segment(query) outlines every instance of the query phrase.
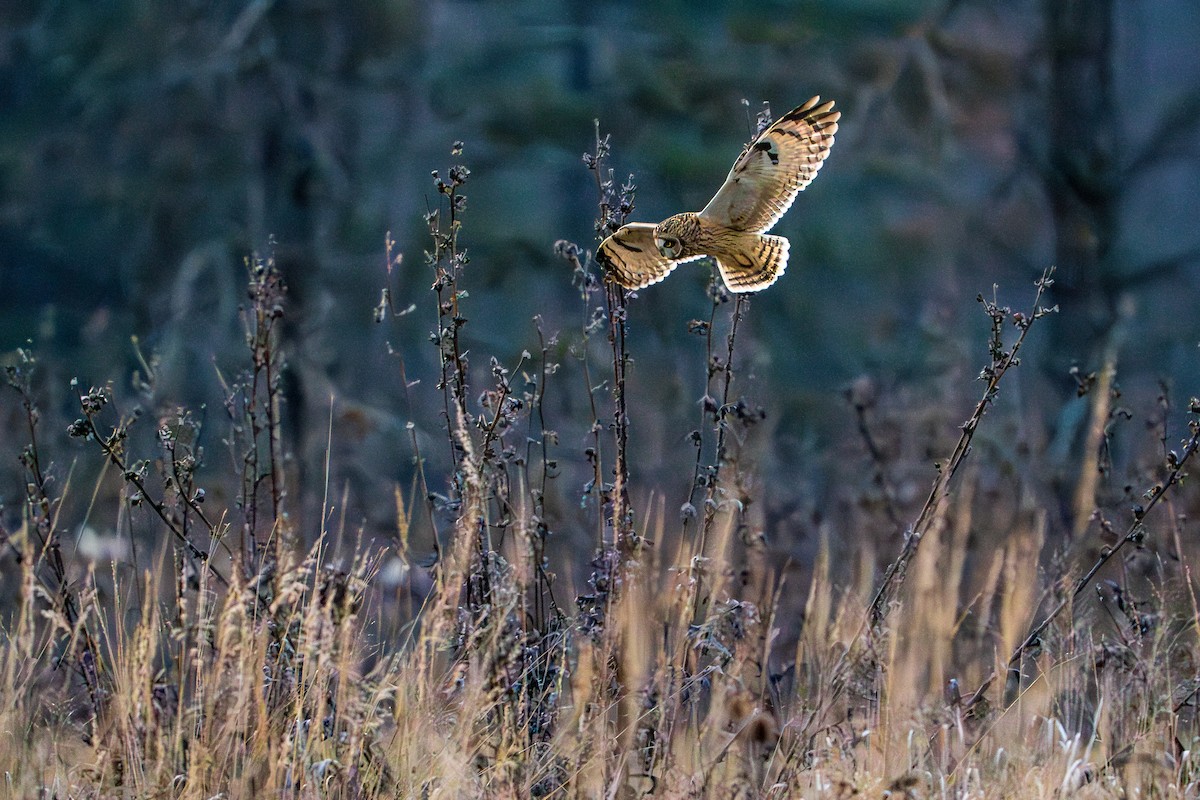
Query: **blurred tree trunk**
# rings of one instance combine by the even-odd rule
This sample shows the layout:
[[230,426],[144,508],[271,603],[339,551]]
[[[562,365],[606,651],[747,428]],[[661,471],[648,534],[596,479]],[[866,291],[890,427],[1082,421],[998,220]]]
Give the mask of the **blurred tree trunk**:
[[1050,367],[1053,378],[1066,383],[1066,371],[1074,362],[1099,376],[1086,405],[1060,417],[1062,442],[1076,442],[1082,457],[1071,500],[1063,498],[1072,518],[1070,528],[1079,537],[1089,525],[1101,479],[1099,454],[1111,407],[1111,394],[1120,347],[1122,282],[1112,257],[1118,240],[1123,166],[1118,149],[1120,142],[1112,67],[1113,52],[1114,0],[1045,0],[1045,18],[1050,70],[1047,104],[1049,127],[1049,159],[1046,184],[1055,228],[1055,254],[1058,271],[1053,295],[1062,312],[1052,318]]
[[1050,75],[1047,109],[1049,124],[1049,160],[1046,179],[1055,228],[1057,277],[1055,298],[1063,310],[1054,323],[1055,370],[1064,369],[1074,360],[1090,365],[1098,356],[1117,315],[1109,255],[1118,236],[1119,170],[1116,154],[1118,136],[1111,62],[1113,38],[1113,0],[1044,0]]

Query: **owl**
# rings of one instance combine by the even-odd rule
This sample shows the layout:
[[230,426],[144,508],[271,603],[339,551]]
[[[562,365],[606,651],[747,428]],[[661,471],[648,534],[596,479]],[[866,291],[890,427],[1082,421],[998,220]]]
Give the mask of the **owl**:
[[766,235],[816,175],[831,149],[840,117],[831,100],[820,105],[820,97],[814,97],[767,127],[738,157],[723,185],[702,211],[677,214],[659,223],[628,223],[602,242],[596,254],[609,279],[628,289],[639,289],[662,281],[678,264],[706,257],[713,258],[728,289],[734,293],[756,292],[773,284],[787,267],[789,243],[785,237]]

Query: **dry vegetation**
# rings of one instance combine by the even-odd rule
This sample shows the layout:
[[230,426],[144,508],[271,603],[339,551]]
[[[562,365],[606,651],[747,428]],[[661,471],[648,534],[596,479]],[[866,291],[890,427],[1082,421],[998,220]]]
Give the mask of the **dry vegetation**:
[[[739,391],[737,328],[750,306],[711,286],[712,316],[691,326],[705,340],[707,372],[687,499],[645,493],[631,485],[627,448],[638,427],[625,380],[637,339],[627,330],[624,293],[602,283],[585,249],[558,243],[580,289],[582,323],[578,332],[537,333],[540,346],[510,369],[493,360],[478,390],[462,335],[467,303],[461,234],[465,168],[434,177],[441,203],[429,217],[441,385],[413,387],[408,404],[437,403],[444,437],[413,440],[414,482],[396,490],[396,536],[387,546],[358,540],[326,488],[319,520],[300,521],[283,440],[280,329],[286,293],[271,259],[252,262],[245,325],[249,365],[225,383],[227,421],[165,405],[153,395],[154,360],[144,360],[134,386],[161,409],[157,424],[117,403],[112,387],[73,387],[80,404],[69,427],[82,455],[105,464],[94,486],[77,486],[62,464],[44,464],[45,441],[67,426],[43,422],[34,356],[21,351],[8,367],[12,403],[6,435],[22,437],[26,492],[18,524],[0,529],[5,610],[0,636],[0,792],[9,797],[658,798],[1196,796],[1195,713],[1200,652],[1183,477],[1197,444],[1196,401],[1186,417],[1162,398],[1161,426],[1141,437],[1151,458],[1129,460],[1146,484],[1096,510],[1097,487],[1085,476],[1073,512],[1085,522],[1073,538],[1060,532],[1050,492],[981,435],[1041,315],[1047,274],[1023,313],[980,298],[992,331],[977,404],[938,461],[928,494],[906,499],[913,477],[892,460],[907,417],[863,384],[849,390],[860,448],[872,458],[863,501],[894,533],[883,541],[827,524],[817,561],[798,570],[780,561],[753,521],[755,481],[740,455],[763,415]],[[589,440],[580,456],[591,476],[581,495],[561,486],[559,459],[577,458],[546,421],[546,393],[571,390],[555,377],[570,372],[586,379]],[[601,198],[600,232],[616,228],[632,206],[632,185],[612,181],[600,140],[588,161]],[[79,532],[102,517],[124,532],[155,530],[157,545],[123,532],[123,558],[80,555]],[[1095,454],[1121,419],[1108,376],[1090,389]],[[592,540],[584,588],[553,574],[565,534]],[[592,530],[553,530],[567,517],[549,506],[565,497],[583,508]],[[456,468],[447,476],[426,475],[421,447],[446,447]],[[399,312],[389,288],[376,314],[382,325]],[[998,508],[996,483],[1015,485],[1018,500]],[[432,542],[436,558],[424,559],[416,540]]]

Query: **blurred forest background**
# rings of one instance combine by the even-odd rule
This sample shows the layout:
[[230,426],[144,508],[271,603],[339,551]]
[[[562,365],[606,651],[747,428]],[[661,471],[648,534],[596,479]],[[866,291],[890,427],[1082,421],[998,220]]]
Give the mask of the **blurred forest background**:
[[[0,351],[10,355],[31,340],[43,363],[39,384],[48,412],[76,413],[70,378],[132,396],[132,372],[145,372],[130,336],[155,367],[154,403],[203,408],[210,461],[221,461],[222,375],[244,361],[245,258],[274,253],[287,281],[288,442],[304,502],[320,503],[327,443],[332,437],[331,484],[353,526],[384,537],[394,530],[393,487],[413,481],[410,420],[420,441],[438,434],[437,350],[427,340],[436,325],[424,213],[438,202],[429,171],[461,162],[471,170],[461,243],[469,251],[466,339],[481,377],[492,354],[509,367],[538,346],[536,314],[567,362],[584,312],[570,269],[553,251],[559,238],[595,248],[596,187],[580,156],[595,145],[594,119],[611,138],[616,179],[636,176],[636,221],[700,208],[721,183],[764,100],[777,115],[819,93],[844,113],[829,164],[774,231],[792,239],[791,269],[776,287],[754,299],[739,344],[741,391],[768,414],[749,446],[758,478],[756,519],[775,546],[800,562],[811,556],[821,526],[836,513],[842,534],[873,527],[894,537],[880,504],[915,508],[977,394],[988,326],[974,298],[980,293],[1026,308],[1034,281],[1049,264],[1058,269],[1049,301],[1062,309],[1031,334],[1025,361],[999,406],[1008,414],[975,443],[1020,474],[1036,471],[1056,530],[1073,529],[1071,491],[1096,454],[1085,452],[1089,399],[1076,397],[1087,375],[1114,361],[1131,439],[1146,439],[1144,420],[1162,417],[1162,381],[1173,398],[1200,393],[1200,58],[1200,14],[1192,0],[883,0],[594,2],[590,0],[318,0],[152,3],[10,2],[0,10]],[[630,302],[632,469],[640,507],[657,491],[671,509],[686,497],[704,374],[704,347],[687,322],[709,316],[708,269],[691,266]],[[547,398],[564,465],[552,527],[571,534],[586,470],[571,473],[587,442],[586,388],[573,370]],[[1,498],[11,515],[22,505],[17,399],[7,397]],[[414,312],[376,324],[390,230],[404,259],[391,280],[396,303]],[[42,442],[61,469],[95,475],[100,461],[59,435]],[[846,389],[863,410],[888,474],[877,481]],[[445,485],[443,453],[427,447],[432,489]],[[1120,464],[1122,419],[1113,416],[1107,450]],[[1128,493],[1119,468],[1100,489],[1118,500]]]

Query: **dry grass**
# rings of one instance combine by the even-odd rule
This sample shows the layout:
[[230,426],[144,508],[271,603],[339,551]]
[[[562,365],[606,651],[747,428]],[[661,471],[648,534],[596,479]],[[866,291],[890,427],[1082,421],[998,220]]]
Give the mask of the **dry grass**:
[[[41,466],[32,358],[20,353],[8,376],[25,408],[27,494],[19,528],[1,530],[9,611],[0,630],[0,787],[10,797],[674,798],[1196,796],[1197,607],[1178,485],[1196,445],[1196,427],[1180,449],[1147,466],[1148,494],[1126,531],[1097,512],[1094,480],[1076,501],[1104,549],[1085,541],[1047,542],[1058,529],[1036,486],[1020,479],[1016,501],[997,509],[995,483],[1007,466],[970,452],[1038,309],[1021,314],[985,302],[994,333],[983,395],[921,507],[897,497],[905,476],[870,434],[867,414],[888,411],[861,391],[852,397],[886,502],[882,519],[913,519],[903,543],[828,523],[812,569],[794,572],[751,524],[752,484],[740,452],[760,417],[736,397],[736,323],[749,309],[714,287],[711,319],[694,325],[706,339],[707,382],[689,497],[678,519],[656,494],[640,506],[625,463],[632,412],[627,406],[626,296],[599,283],[585,252],[564,242],[558,250],[575,265],[583,312],[574,350],[589,388],[588,509],[594,553],[585,588],[572,592],[551,573],[555,436],[544,421],[547,384],[558,371],[550,336],[514,370],[492,361],[488,386],[473,403],[461,284],[466,260],[459,246],[464,169],[436,183],[444,204],[430,219],[442,395],[436,399],[454,469],[440,494],[414,438],[414,491],[396,491],[396,539],[387,547],[365,544],[331,521],[328,489],[318,524],[305,528],[289,513],[288,474],[280,434],[278,313],[284,292],[270,261],[251,264],[247,371],[226,383],[232,468],[223,509],[200,490],[199,423],[177,408],[161,416],[152,454],[137,454],[136,415],[117,415],[108,389],[82,390],[81,417],[70,427],[105,463],[85,513],[154,525],[162,544],[129,557],[126,567],[64,555],[63,534],[82,522],[60,518],[70,481],[58,489]],[[619,225],[633,200],[604,170],[605,141],[591,158],[601,198],[600,231]],[[415,528],[436,530],[437,563],[427,568],[410,542]],[[383,566],[400,575],[403,599],[379,575]],[[1109,420],[1108,393],[1092,409]],[[903,438],[903,414],[888,429]]]

